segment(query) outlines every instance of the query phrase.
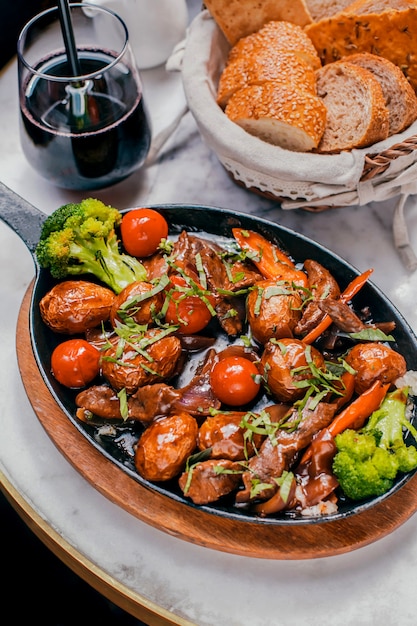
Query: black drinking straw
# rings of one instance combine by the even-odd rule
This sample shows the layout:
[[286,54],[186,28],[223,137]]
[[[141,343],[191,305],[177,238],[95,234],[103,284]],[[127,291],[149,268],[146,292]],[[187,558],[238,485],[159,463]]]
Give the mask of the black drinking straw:
[[[58,0],[58,9],[60,22],[67,58],[72,76],[77,77],[81,75],[81,68],[77,52],[77,50],[71,18],[69,0]],[[88,84],[81,81],[74,81],[73,85],[68,85],[70,113],[77,129],[82,129],[88,121],[88,99],[87,94]]]
[[58,6],[59,16],[64,43],[68,61],[73,76],[80,76],[81,72],[74,35],[70,12],[70,9],[68,0],[58,0]]

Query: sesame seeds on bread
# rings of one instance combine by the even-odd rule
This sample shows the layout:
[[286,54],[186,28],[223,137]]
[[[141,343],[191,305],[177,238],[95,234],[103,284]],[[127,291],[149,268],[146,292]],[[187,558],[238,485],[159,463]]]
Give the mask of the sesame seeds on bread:
[[234,61],[238,58],[247,57],[253,57],[263,51],[269,51],[276,50],[288,52],[294,52],[314,69],[318,69],[321,65],[319,56],[311,40],[300,26],[286,21],[271,21],[266,24],[258,31],[250,35],[239,40],[232,48],[229,53],[228,60],[228,64]]
[[320,98],[313,94],[290,86],[277,85],[273,82],[266,82],[261,85],[252,85],[239,90],[231,97],[226,108],[225,112],[229,119],[238,124],[246,131],[269,143],[291,150],[305,152],[310,151],[317,147],[323,134],[326,122],[326,108]]
[[289,22],[279,21],[270,21],[257,32],[243,38],[230,50],[227,63],[219,79],[217,95],[217,102],[225,111],[227,117],[248,132],[269,143],[294,151],[310,151],[317,147],[324,130],[326,118],[326,110],[321,100],[317,97],[315,70],[320,67],[320,60],[311,42],[301,27]]
[[316,80],[315,73],[309,64],[293,52],[284,52],[280,50],[273,49],[261,51],[256,55],[239,57],[225,67],[219,81],[217,96],[217,103],[224,109],[232,95],[238,90],[251,85],[259,85],[272,80],[276,84],[280,83],[283,85],[288,84],[315,93],[316,89]]
[[331,15],[302,27],[290,21],[271,19],[258,30],[240,38],[231,48],[218,84],[217,102],[229,119],[239,125],[247,132],[267,142],[290,150],[331,154],[369,146],[404,130],[417,119],[417,55],[412,42],[417,39],[417,0],[356,0],[348,4],[347,0],[306,0],[306,6],[310,5],[313,14],[326,6]]
[[327,110],[327,123],[318,148],[318,152],[331,154],[355,148],[365,147],[389,137],[389,115],[382,89],[380,84],[370,71],[346,61],[340,61],[326,65],[317,71],[317,91]]

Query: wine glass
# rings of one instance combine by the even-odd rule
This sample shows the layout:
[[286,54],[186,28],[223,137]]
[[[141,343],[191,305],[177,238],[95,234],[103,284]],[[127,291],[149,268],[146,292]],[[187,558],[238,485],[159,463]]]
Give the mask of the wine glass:
[[96,189],[112,185],[124,179],[143,165],[149,150],[151,138],[150,124],[143,98],[141,81],[129,43],[126,25],[118,15],[108,9],[85,3],[69,4],[70,17],[76,50],[78,74],[74,76],[74,65],[66,51],[58,8],[51,8],[37,15],[25,25],[18,39],[18,66],[21,146],[28,161],[40,175],[60,187],[79,190]]

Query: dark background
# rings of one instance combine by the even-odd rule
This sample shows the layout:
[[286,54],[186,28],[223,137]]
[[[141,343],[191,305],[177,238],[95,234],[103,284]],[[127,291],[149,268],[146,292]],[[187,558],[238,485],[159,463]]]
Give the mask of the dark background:
[[[40,623],[44,626],[84,626],[88,624],[103,626],[140,626],[144,623],[126,613],[102,596],[76,575],[46,548],[25,524],[0,491],[0,525],[2,537],[2,555],[1,559],[2,579],[1,587],[3,608],[12,618],[13,623],[20,624],[35,622]],[[15,56],[18,36],[23,25],[38,12],[55,4],[49,0],[0,0],[0,69]]]
[[3,542],[1,562],[2,576],[1,590],[3,610],[7,614],[11,615],[10,622],[19,625],[39,623],[43,626],[143,626],[142,622],[131,616],[102,596],[64,565],[32,532],[21,519],[0,491],[0,525]]
[[16,44],[20,31],[25,23],[36,14],[45,9],[56,4],[56,2],[49,0],[0,0],[0,68],[4,66],[14,55],[16,51]]

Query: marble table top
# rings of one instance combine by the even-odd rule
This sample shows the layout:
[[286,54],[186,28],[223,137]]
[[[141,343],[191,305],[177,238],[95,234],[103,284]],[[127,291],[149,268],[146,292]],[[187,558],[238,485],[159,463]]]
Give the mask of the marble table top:
[[[33,259],[18,236],[0,221],[0,364],[1,422],[0,455],[2,472],[28,503],[64,539],[91,562],[128,589],[169,612],[174,623],[204,626],[263,626],[312,624],[353,626],[382,623],[386,626],[410,626],[416,623],[415,578],[417,571],[417,516],[413,517],[392,534],[366,547],[339,556],[297,561],[271,561],[222,553],[181,541],[145,524],[106,499],[75,471],[45,434],[26,397],[18,369],[15,345],[15,326],[23,295],[34,275]],[[162,203],[207,204],[261,216],[309,236],[334,251],[361,270],[374,267],[373,282],[383,290],[417,332],[417,273],[406,272],[394,248],[391,227],[395,201],[336,209],[318,214],[297,210],[282,211],[278,203],[258,197],[233,183],[215,156],[203,143],[191,114],[187,112],[153,164],[114,187],[95,193],[98,198],[119,208]],[[81,193],[59,190],[38,177],[25,160],[19,146],[16,66],[13,61],[0,75],[1,138],[0,180],[47,214],[68,201],[82,199]],[[167,75],[164,67],[141,72],[155,131],[172,121],[185,103],[179,75]],[[406,217],[413,246],[417,250],[417,199],[411,196],[406,205]]]

